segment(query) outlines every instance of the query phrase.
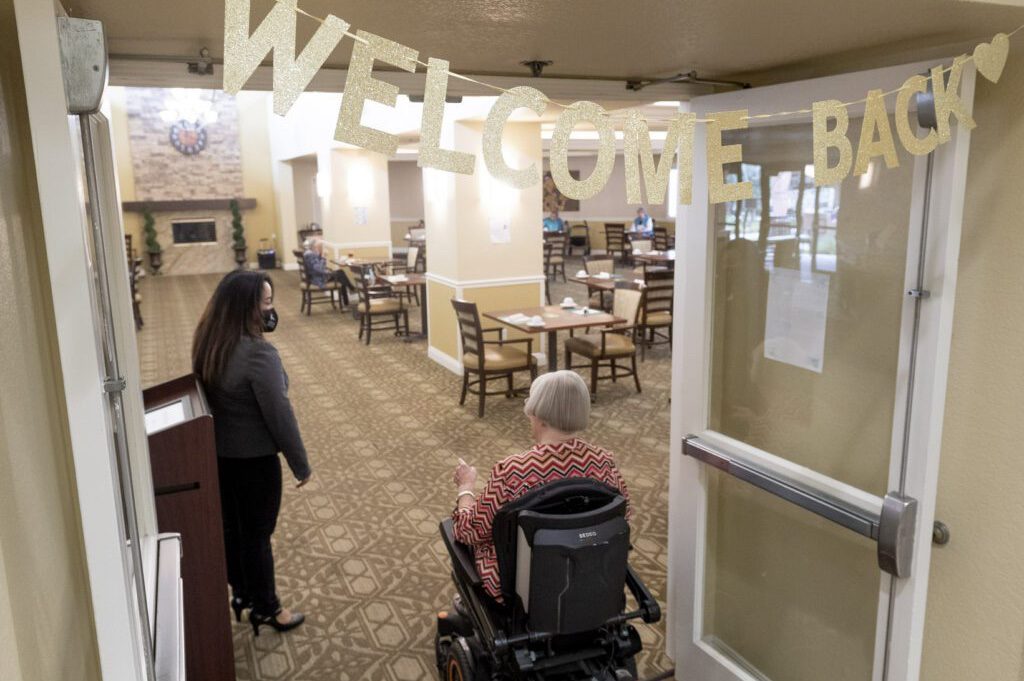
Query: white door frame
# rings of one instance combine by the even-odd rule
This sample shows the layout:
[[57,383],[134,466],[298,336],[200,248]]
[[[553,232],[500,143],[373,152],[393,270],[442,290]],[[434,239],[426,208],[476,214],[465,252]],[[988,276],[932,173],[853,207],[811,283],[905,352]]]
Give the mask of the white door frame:
[[[705,126],[695,128],[693,204],[682,209],[676,222],[680,266],[676,268],[670,462],[668,609],[668,653],[676,662],[678,678],[699,678],[703,681],[754,680],[748,672],[701,640],[707,481],[706,465],[682,454],[682,439],[689,434],[703,434],[707,430],[712,307],[710,303],[714,257],[710,220],[713,208],[707,202]],[[881,571],[874,681],[883,681],[882,668],[888,668],[884,681],[917,681],[919,674],[949,351],[955,295],[963,201],[970,136],[966,127],[956,127],[952,141],[936,149],[933,164],[933,186],[944,187],[930,196],[924,278],[931,295],[921,306],[905,494],[919,501],[912,574],[906,579],[894,579]],[[905,65],[692,99],[688,107],[700,117],[709,112],[746,109],[754,113],[807,108],[812,101],[860,99],[872,88],[895,89],[910,75],[926,72],[936,61]],[[880,499],[779,458],[776,465],[863,508],[878,510]],[[904,302],[897,384],[905,386],[909,363],[914,302],[909,298]],[[896,391],[893,448],[902,447],[906,389]],[[917,253],[923,216],[919,204],[911,213],[907,253]],[[973,106],[974,70],[970,64],[964,69],[960,93],[968,113]],[[924,191],[926,158],[916,157],[913,192]],[[917,287],[917,263],[911,254],[906,269],[907,290]],[[899,489],[900,459],[893,456],[888,489]],[[890,585],[896,584],[888,647],[886,640]],[[851,107],[851,117],[861,114],[862,106]],[[770,122],[751,121],[751,127]]]
[[79,183],[80,143],[72,134],[64,91],[55,3],[37,0],[14,0],[33,150],[56,327],[64,401],[67,408],[68,428],[90,591],[92,623],[95,628],[102,677],[107,681],[137,681],[145,678],[143,652],[138,630],[134,628],[135,596],[127,570],[125,540],[107,402],[102,387],[103,369],[99,331],[89,284],[89,256],[84,238],[87,227],[82,190]]

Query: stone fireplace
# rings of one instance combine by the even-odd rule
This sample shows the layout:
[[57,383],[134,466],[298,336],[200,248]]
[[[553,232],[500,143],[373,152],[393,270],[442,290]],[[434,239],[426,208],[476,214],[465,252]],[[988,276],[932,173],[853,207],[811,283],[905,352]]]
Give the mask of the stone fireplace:
[[[157,240],[163,248],[161,274],[178,275],[227,272],[236,268],[232,235],[232,216],[229,205],[231,199],[237,199],[243,214],[255,207],[256,200],[244,197],[237,103],[234,97],[215,91],[202,92],[201,96],[216,113],[215,120],[204,125],[205,147],[187,153],[174,146],[172,126],[161,114],[175,102],[175,91],[156,88],[125,88],[125,100],[135,198],[122,204],[126,212],[150,211],[154,219]],[[247,234],[248,256],[254,259],[257,245],[251,234]]]

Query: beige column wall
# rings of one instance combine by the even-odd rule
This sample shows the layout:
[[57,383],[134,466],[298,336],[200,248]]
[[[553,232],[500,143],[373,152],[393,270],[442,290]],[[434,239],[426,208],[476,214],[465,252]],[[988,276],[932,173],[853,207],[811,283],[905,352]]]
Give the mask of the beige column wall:
[[56,349],[56,333],[26,107],[19,49],[11,0],[0,0],[0,307],[9,323],[0,325],[0,451],[0,677],[6,681],[47,681],[54,678],[96,681],[101,679],[82,536],[78,515],[63,393],[59,390],[60,364]]
[[[478,156],[474,175],[464,175],[428,170],[423,173],[424,209],[427,232],[427,267],[432,280],[428,293],[431,356],[454,370],[459,361],[458,332],[450,300],[457,297],[476,302],[480,311],[538,306],[543,300],[541,183],[520,191],[496,181],[488,173],[481,154],[482,122],[464,121],[452,124],[442,144]],[[505,128],[503,145],[507,162],[514,167],[524,167],[532,163],[542,166],[540,123],[508,123]],[[493,243],[490,230],[492,218],[509,224],[509,243]]]
[[936,517],[951,528],[950,544],[933,548],[921,679],[928,681],[961,681],[968,679],[1015,680],[1024,678],[1024,531],[1024,457],[1020,451],[1024,442],[1024,355],[1024,193],[1021,185],[1024,166],[1024,53],[1012,52],[997,86],[978,76],[974,115],[978,125],[972,135],[964,214],[956,307],[951,352]]
[[255,263],[258,249],[262,242],[277,250],[278,262],[282,262],[282,242],[274,187],[268,126],[269,108],[269,94],[264,92],[242,92],[236,96],[238,115],[243,187],[245,197],[257,199],[255,208],[243,212],[246,240],[249,248],[248,255],[250,262]]
[[[387,158],[377,153],[363,150],[331,149],[318,154],[318,173],[328,172],[330,176],[330,195],[321,199],[324,238],[340,256],[350,253],[358,257],[389,257],[391,240],[390,229],[390,208]],[[357,224],[356,208],[366,208],[366,224]],[[330,245],[325,252],[331,258]]]

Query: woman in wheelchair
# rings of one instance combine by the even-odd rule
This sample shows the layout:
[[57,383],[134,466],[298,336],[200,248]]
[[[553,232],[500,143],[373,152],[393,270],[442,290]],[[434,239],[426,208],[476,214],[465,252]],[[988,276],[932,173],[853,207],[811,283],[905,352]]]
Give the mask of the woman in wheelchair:
[[[590,395],[584,380],[569,370],[540,375],[533,383],[525,407],[535,444],[529,451],[506,457],[495,465],[479,497],[474,496],[476,470],[461,460],[455,471],[456,509],[441,524],[442,537],[452,562],[452,575],[458,595],[453,612],[438,613],[436,647],[438,668],[444,681],[549,680],[625,681],[636,678],[635,656],[643,647],[631,620],[658,621],[661,612],[655,599],[627,563],[630,544],[628,491],[611,453],[574,435],[588,426]],[[627,611],[626,590],[632,595],[637,607]]]
[[[587,478],[604,483],[617,490],[629,502],[628,490],[611,453],[576,436],[588,425],[591,400],[589,390],[581,377],[568,369],[540,375],[532,384],[524,409],[530,423],[534,446],[525,452],[508,456],[494,465],[482,492],[478,496],[473,492],[477,479],[477,469],[460,460],[453,476],[457,491],[456,507],[453,513],[454,536],[457,541],[472,547],[477,571],[488,595],[502,603],[500,580],[492,535],[494,516],[499,509],[539,485],[566,478]],[[627,506],[627,519],[633,510]]]

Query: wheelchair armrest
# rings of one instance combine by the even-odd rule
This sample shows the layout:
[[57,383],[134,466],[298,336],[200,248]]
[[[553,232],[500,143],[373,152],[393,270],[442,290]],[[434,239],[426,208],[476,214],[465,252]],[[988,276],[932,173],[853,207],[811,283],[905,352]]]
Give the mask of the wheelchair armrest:
[[453,570],[459,578],[473,587],[479,587],[482,583],[476,570],[474,559],[467,546],[458,542],[454,536],[453,522],[451,518],[446,518],[440,524],[442,538],[451,558]]
[[643,621],[647,623],[653,623],[661,620],[661,614],[660,607],[656,600],[636,573],[631,566],[627,566],[626,583],[628,588],[640,607]]

